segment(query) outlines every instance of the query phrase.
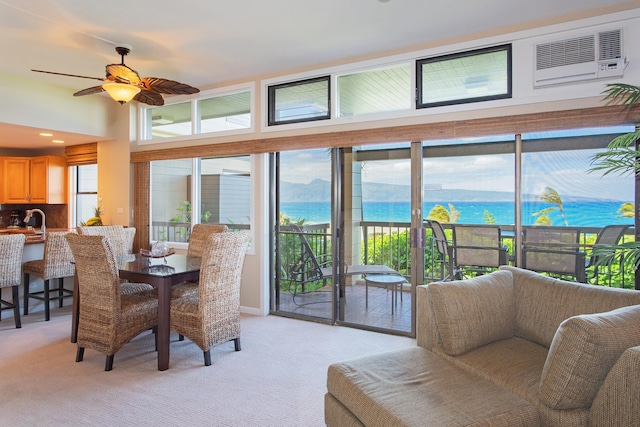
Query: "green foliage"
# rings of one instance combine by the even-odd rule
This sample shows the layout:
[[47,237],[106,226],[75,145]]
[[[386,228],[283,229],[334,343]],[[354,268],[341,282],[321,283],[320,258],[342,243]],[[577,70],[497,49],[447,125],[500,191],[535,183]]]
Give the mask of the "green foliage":
[[306,221],[307,220],[303,218],[299,218],[295,220],[291,219],[286,213],[282,212],[280,213],[280,217],[279,219],[280,225],[290,225],[292,224],[302,226]]
[[619,215],[616,217],[627,218],[634,218],[635,216],[635,204],[632,202],[625,202],[627,203],[623,203],[617,211]]
[[[362,263],[371,264],[385,264],[404,275],[408,273],[410,262],[410,253],[409,249],[410,234],[408,230],[401,232],[393,232],[390,234],[383,234],[381,238],[369,239],[367,242],[366,258]],[[363,254],[365,248],[363,243]]]
[[496,222],[496,218],[489,210],[485,210],[484,212],[484,216],[483,221],[485,224],[495,224]]
[[[179,207],[177,208],[178,214],[177,214],[169,220],[170,222],[189,223],[191,222],[192,214],[192,207],[190,201],[182,201]],[[202,222],[208,222],[211,216],[212,215],[210,211],[206,211],[201,214],[201,218]]]
[[[603,175],[614,174],[632,176],[640,172],[640,162],[638,162],[638,153],[635,148],[636,141],[640,140],[640,127],[637,127],[635,131],[614,138],[608,145],[607,150],[596,154],[592,158],[592,167],[587,172],[601,171]],[[605,95],[604,100],[610,103],[618,103],[624,105],[629,109],[640,103],[640,87],[621,83],[614,83],[612,84],[607,84],[607,88],[603,92]]]
[[436,204],[430,211],[426,219],[433,220],[437,221],[441,223],[450,223],[452,224],[457,222],[460,216],[460,211],[456,210],[453,204],[449,203],[449,210],[440,204]]
[[553,223],[548,216],[548,214],[557,210],[559,211],[566,226],[569,225],[564,213],[562,198],[556,190],[550,187],[546,187],[539,196],[540,200],[553,205],[552,207],[548,207],[532,214],[532,215],[537,217],[535,224],[538,225],[550,225]]

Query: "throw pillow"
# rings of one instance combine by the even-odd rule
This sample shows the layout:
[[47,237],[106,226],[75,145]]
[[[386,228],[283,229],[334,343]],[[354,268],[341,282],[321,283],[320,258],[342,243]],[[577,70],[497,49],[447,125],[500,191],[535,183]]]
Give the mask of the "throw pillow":
[[512,337],[514,333],[515,315],[515,295],[512,280],[512,273],[508,271],[497,271],[486,275],[459,281],[433,283],[428,286],[433,312],[444,350],[448,354],[452,356],[458,356],[478,347],[495,341]]
[[569,318],[562,322],[553,339],[543,371],[540,389],[540,401],[554,409],[566,409],[589,408],[606,376],[619,357],[627,348],[640,345],[640,304],[602,313],[580,315]]

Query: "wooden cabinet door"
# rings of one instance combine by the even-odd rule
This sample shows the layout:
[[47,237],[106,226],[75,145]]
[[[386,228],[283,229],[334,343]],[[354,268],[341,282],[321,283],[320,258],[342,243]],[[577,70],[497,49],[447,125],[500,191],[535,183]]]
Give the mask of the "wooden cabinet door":
[[66,161],[64,158],[55,156],[42,156],[40,157],[35,157],[31,159],[31,193],[30,203],[37,204],[62,204],[66,203]]
[[30,159],[17,157],[5,157],[3,161],[3,203],[11,204],[30,203],[29,199],[30,191]]
[[30,203],[47,203],[48,185],[47,175],[48,161],[46,157],[37,157],[31,159],[31,193]]

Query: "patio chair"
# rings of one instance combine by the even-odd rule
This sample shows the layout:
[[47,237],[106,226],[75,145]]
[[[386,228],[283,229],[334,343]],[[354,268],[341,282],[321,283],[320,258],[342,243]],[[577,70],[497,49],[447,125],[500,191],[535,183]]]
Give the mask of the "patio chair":
[[450,274],[457,279],[461,279],[470,275],[468,274],[481,275],[493,271],[502,265],[507,265],[507,249],[501,244],[501,229],[497,226],[475,225],[467,225],[455,224],[453,228],[452,263],[451,263]]
[[[598,234],[593,249],[592,254],[586,261],[585,268],[588,272],[590,268],[590,278],[594,280],[597,285],[601,274],[607,277],[607,285],[611,287],[612,279],[616,274],[612,272],[612,266],[615,260],[615,248],[612,247],[617,244],[630,226],[628,225],[609,225],[602,228]],[[602,252],[598,252],[599,249],[612,253],[612,258],[607,257],[607,262],[602,265],[597,265],[602,257]],[[619,273],[623,273],[623,269],[620,264]],[[620,258],[620,263],[623,261]],[[596,251],[595,255],[593,251]]]
[[[330,254],[325,254],[317,255],[313,250],[302,227],[293,224],[282,227],[280,244],[281,264],[281,283],[286,282],[296,304],[296,296],[309,292],[308,285],[314,285],[310,292],[331,292],[326,290],[316,289],[320,281],[324,287],[324,283],[332,277]],[[322,300],[322,302],[331,302]]]
[[[433,255],[433,266],[438,263],[440,271],[440,277],[430,277],[427,279],[435,279],[443,281],[450,280],[454,275],[451,271],[453,267],[452,262],[452,252],[443,227],[439,221],[425,219],[425,221],[432,231],[431,241],[434,252]],[[438,254],[438,258],[436,258],[436,253]]]
[[[331,299],[301,303],[297,302],[296,298],[306,294],[322,292],[331,293],[332,289],[322,289],[333,276],[331,262],[331,254],[316,254],[308,240],[306,232],[298,225],[291,224],[281,228],[282,237],[280,242],[281,266],[281,282],[288,282],[294,304],[300,306],[322,302],[331,302]],[[341,274],[348,276],[363,276],[377,274],[387,274],[400,275],[397,271],[385,265],[374,264],[350,265],[343,263]]]
[[550,276],[561,278],[570,278],[582,283],[586,283],[585,262],[585,254],[580,249],[579,240],[580,234],[578,228],[543,226],[524,227],[523,233],[522,260],[523,268],[538,272],[546,273]]

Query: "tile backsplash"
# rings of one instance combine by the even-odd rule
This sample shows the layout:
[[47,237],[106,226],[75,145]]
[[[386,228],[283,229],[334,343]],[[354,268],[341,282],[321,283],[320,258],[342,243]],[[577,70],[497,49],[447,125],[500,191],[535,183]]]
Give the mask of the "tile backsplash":
[[[46,217],[46,224],[47,228],[68,228],[68,205],[54,204],[41,205],[31,204],[18,205],[4,204],[0,206],[0,228],[6,228],[9,224],[11,210],[18,210],[24,212],[29,209],[37,208],[43,211]],[[36,213],[32,218],[33,226],[37,228],[41,226],[42,219],[40,215]]]

